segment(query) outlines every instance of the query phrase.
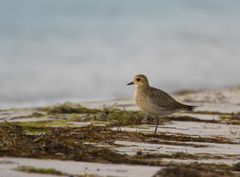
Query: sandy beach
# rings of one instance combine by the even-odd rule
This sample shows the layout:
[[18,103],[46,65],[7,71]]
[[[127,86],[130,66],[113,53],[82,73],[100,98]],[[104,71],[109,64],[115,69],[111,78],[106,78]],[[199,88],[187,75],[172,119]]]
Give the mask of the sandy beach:
[[[158,134],[153,135],[154,121],[139,112],[131,99],[124,99],[93,102],[72,103],[67,102],[47,107],[22,108],[0,110],[0,136],[2,140],[0,144],[0,177],[35,176],[111,176],[122,177],[126,176],[133,177],[141,176],[146,177],[151,177],[162,171],[177,168],[180,163],[183,168],[191,166],[192,170],[202,175],[205,173],[217,175],[220,170],[223,176],[239,176],[240,148],[240,87],[234,87],[216,90],[190,91],[178,91],[173,96],[180,101],[198,106],[194,113],[179,113],[165,118],[159,127]],[[200,165],[201,171],[195,167]]]

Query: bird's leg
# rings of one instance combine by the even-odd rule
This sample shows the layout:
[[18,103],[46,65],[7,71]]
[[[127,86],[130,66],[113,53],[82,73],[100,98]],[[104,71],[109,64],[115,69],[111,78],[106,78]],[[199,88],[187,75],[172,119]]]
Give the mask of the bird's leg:
[[145,114],[144,119],[141,121],[144,123],[146,123],[148,119],[148,115]]
[[157,131],[159,123],[159,118],[156,118],[157,122],[156,120],[156,125],[154,133],[155,135],[157,132]]

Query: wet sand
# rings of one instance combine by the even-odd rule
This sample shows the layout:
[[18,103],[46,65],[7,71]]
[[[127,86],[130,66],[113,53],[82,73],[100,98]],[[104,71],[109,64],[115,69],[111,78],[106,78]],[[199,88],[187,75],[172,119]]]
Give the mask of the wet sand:
[[[2,125],[7,122],[11,124],[19,123],[23,126],[46,127],[65,127],[82,128],[90,126],[97,127],[109,127],[111,131],[116,132],[112,139],[90,142],[87,138],[85,144],[90,144],[97,147],[106,148],[118,154],[129,157],[139,157],[145,165],[147,161],[152,162],[147,165],[142,166],[134,163],[122,164],[102,163],[80,162],[42,159],[2,157],[6,156],[1,152],[0,167],[1,171],[0,176],[6,176],[10,177],[21,176],[53,176],[49,175],[30,174],[13,170],[18,166],[32,166],[40,168],[53,168],[72,175],[89,174],[104,176],[133,176],[153,176],[156,172],[172,163],[184,163],[188,164],[193,162],[215,164],[225,164],[230,166],[239,162],[240,158],[240,89],[239,87],[212,91],[202,91],[177,94],[175,96],[177,100],[199,106],[194,113],[179,113],[167,118],[159,127],[157,136],[153,136],[154,125],[154,121],[144,121],[135,125],[130,122],[117,122],[113,119],[109,120],[108,114],[105,110],[115,110],[123,116],[120,110],[125,111],[137,111],[132,100],[112,100],[100,102],[85,102],[80,104],[90,109],[97,109],[102,111],[93,114],[86,111],[84,113],[76,112],[59,113],[50,114],[43,108],[9,109],[0,111],[0,121]],[[121,132],[124,136],[118,137],[117,132]],[[115,112],[109,114],[111,115],[118,116]],[[190,117],[193,119],[183,120]],[[157,161],[158,165],[152,163]]]

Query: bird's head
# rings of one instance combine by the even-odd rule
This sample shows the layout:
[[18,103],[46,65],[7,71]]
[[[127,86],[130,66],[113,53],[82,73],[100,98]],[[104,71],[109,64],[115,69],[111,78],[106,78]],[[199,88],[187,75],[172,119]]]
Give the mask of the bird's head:
[[135,76],[132,82],[131,82],[126,85],[135,85],[135,87],[140,88],[142,88],[149,87],[149,83],[147,77],[146,76],[142,74],[139,74]]

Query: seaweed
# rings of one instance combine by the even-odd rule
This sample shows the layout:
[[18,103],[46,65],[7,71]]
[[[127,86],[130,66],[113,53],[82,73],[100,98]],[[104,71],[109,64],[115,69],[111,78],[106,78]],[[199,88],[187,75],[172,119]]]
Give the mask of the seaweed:
[[227,113],[215,111],[193,111],[195,112],[191,112],[191,114],[198,114],[211,115],[230,115],[233,113]]
[[230,140],[226,138],[217,136],[206,137],[198,136],[192,136],[184,134],[178,133],[174,134],[166,133],[161,133],[157,134],[146,134],[143,136],[148,137],[157,138],[170,141],[190,142],[204,142],[213,143],[230,144],[237,144],[239,143]]
[[195,163],[185,164],[170,164],[165,168],[157,172],[154,176],[155,177],[239,177],[239,174],[232,172],[232,167],[228,165],[220,164],[209,164],[201,163],[193,162]]
[[221,123],[221,121],[215,120],[209,120],[201,119],[189,116],[176,116],[178,117],[173,116],[172,117],[168,117],[166,118],[170,121],[183,121],[181,122],[185,121],[189,122],[189,121],[193,122],[197,122],[212,123]]
[[[114,133],[109,128],[103,127],[94,127],[90,126],[82,128],[65,128],[60,127],[56,128],[50,127],[44,127],[45,133],[42,134],[30,135],[25,132],[26,127],[23,127],[17,124],[9,123],[0,124],[0,156],[28,157],[31,158],[52,159],[69,160],[81,161],[94,162],[117,163],[121,163],[146,164],[143,159],[137,159],[137,158],[119,154],[109,149],[85,143],[87,141],[91,142],[109,141]],[[30,127],[35,131],[40,129],[40,127]]]
[[37,110],[46,112],[49,115],[53,115],[57,118],[59,119],[62,115],[66,115],[67,118],[74,121],[103,121],[112,126],[129,125],[131,125],[140,124],[145,117],[144,114],[138,111],[127,111],[114,108],[95,109],[87,108],[83,106],[80,104],[75,104],[70,102],[66,102],[66,103],[48,107],[42,108],[40,108]]
[[14,169],[14,170],[27,173],[34,173],[39,174],[52,175],[61,176],[82,177],[100,177],[99,175],[89,174],[85,173],[87,174],[75,175],[71,174],[56,170],[57,169],[51,168],[39,168],[31,166],[18,166],[18,167]]
[[[203,157],[220,158],[206,155],[193,155],[185,153],[174,153],[169,155],[157,154],[152,155],[146,154],[131,156],[120,154],[108,148],[98,146],[97,144],[108,144],[116,146],[114,142],[117,140],[125,140],[142,142],[153,143],[166,143],[164,142],[173,140],[175,145],[185,145],[194,146],[190,143],[181,143],[181,141],[195,141],[227,143],[225,139],[203,138],[198,137],[194,139],[185,135],[166,135],[168,134],[155,135],[133,132],[115,131],[111,130],[111,127],[93,126],[92,125],[84,127],[45,127],[26,125],[23,126],[22,123],[0,123],[0,156],[29,157],[33,158],[52,159],[69,160],[95,162],[116,163],[138,164],[157,165],[162,165],[161,158],[197,159]],[[152,158],[156,160],[151,160]],[[33,132],[35,133],[28,133]]]
[[126,111],[118,109],[115,109],[111,110],[104,110],[102,114],[98,115],[95,120],[107,121],[110,126],[116,126],[133,125],[137,125],[142,123],[142,121],[145,117],[146,116],[142,113],[137,111]]
[[232,170],[235,171],[239,171],[240,173],[240,162],[239,162],[235,164],[233,164]]
[[87,114],[95,114],[101,112],[101,110],[99,109],[92,109],[84,107],[80,104],[76,104],[69,102],[65,102],[65,103],[43,108],[39,108],[39,110],[47,112],[49,114],[70,114],[74,113]]
[[44,174],[48,174],[60,176],[67,176],[70,174],[67,174],[52,168],[38,168],[30,166],[20,166],[16,168],[13,170],[29,173],[33,173]]
[[240,113],[238,112],[239,113],[234,113],[227,115],[220,116],[220,118],[223,123],[236,125],[240,125]]

